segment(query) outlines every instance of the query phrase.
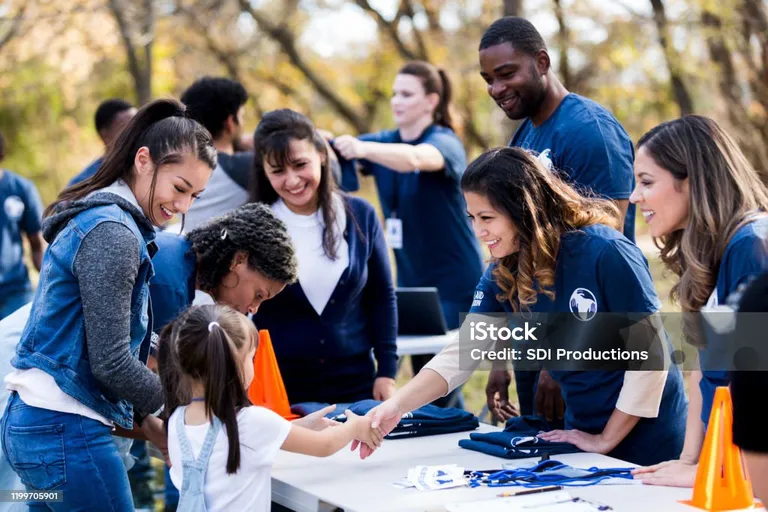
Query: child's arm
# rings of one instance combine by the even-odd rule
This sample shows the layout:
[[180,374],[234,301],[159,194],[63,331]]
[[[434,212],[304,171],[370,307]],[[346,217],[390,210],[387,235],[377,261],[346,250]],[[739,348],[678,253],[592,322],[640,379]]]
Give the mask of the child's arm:
[[373,448],[380,447],[384,435],[377,429],[371,429],[371,418],[358,416],[348,410],[345,413],[348,420],[340,426],[319,431],[310,430],[292,423],[291,429],[281,448],[286,451],[319,457],[326,457],[335,453],[356,439]]

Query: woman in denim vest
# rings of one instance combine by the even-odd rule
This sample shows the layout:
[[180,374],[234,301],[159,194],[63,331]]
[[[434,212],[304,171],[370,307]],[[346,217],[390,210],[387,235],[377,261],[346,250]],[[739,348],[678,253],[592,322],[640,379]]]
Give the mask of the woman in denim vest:
[[154,416],[162,407],[162,390],[158,377],[145,366],[152,325],[148,283],[154,273],[151,258],[156,250],[154,228],[185,212],[204,188],[216,164],[216,153],[208,130],[186,116],[184,105],[172,100],[158,100],[143,107],[124,130],[95,176],[65,190],[47,210],[42,232],[48,244],[32,309],[11,365],[17,369],[6,378],[6,387],[12,391],[2,422],[2,448],[11,465],[28,490],[63,490],[63,502],[36,505],[55,509],[133,510],[129,481],[111,434],[115,429],[137,430],[164,451],[166,444],[163,423]]

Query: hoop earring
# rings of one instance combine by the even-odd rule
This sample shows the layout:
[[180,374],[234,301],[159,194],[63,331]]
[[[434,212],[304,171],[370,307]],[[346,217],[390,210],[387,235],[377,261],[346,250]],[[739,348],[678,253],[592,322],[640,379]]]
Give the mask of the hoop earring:
[[[228,289],[233,289],[237,287],[239,284],[240,280],[239,275],[234,272],[235,271],[229,271],[231,272],[223,277],[220,285]],[[232,285],[233,286],[228,286],[225,282],[226,276],[232,274],[237,278],[236,284]]]

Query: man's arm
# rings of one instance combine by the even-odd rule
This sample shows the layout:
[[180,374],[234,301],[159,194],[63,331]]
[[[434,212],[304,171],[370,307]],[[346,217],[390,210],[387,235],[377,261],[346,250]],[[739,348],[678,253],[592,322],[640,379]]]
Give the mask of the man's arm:
[[44,241],[41,232],[38,231],[37,233],[27,235],[31,250],[33,263],[38,272],[41,270],[42,265],[42,261],[44,250]]

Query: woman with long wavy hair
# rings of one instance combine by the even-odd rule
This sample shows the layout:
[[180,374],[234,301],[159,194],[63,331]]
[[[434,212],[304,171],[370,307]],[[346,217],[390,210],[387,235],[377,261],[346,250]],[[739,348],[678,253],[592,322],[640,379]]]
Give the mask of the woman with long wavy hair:
[[[755,170],[730,136],[713,119],[692,115],[658,125],[640,138],[635,165],[637,184],[630,200],[639,206],[651,233],[661,250],[661,258],[668,270],[679,278],[671,292],[671,297],[678,302],[684,313],[697,313],[703,309],[725,303],[727,297],[750,278],[768,269],[768,253],[765,246],[768,235],[768,193]],[[680,458],[636,471],[637,477],[651,484],[682,486],[692,486],[716,387],[729,385],[729,376],[722,361],[712,365],[705,363],[708,352],[705,348],[699,351],[703,369],[691,371],[689,383],[690,402],[684,447]],[[685,332],[690,337],[697,338],[696,332]]]
[[[554,430],[538,435],[545,440],[570,443],[585,451],[601,453],[642,465],[681,453],[684,430],[685,400],[681,375],[675,365],[669,368],[666,338],[656,313],[660,308],[646,261],[639,249],[618,231],[618,209],[608,200],[584,197],[546,168],[533,156],[519,148],[503,148],[483,154],[469,166],[461,181],[470,219],[477,237],[487,245],[493,260],[477,286],[471,311],[463,326],[474,329],[487,313],[511,313],[536,314],[549,344],[585,353],[608,343],[614,347],[626,347],[621,328],[640,333],[639,342],[650,341],[662,349],[659,371],[636,371],[637,365],[560,365],[553,359],[544,361],[544,366],[561,386],[565,400],[565,430]],[[373,411],[375,426],[390,432],[402,415],[463,384],[478,365],[475,339],[462,336],[462,345],[458,341],[448,346],[392,398]],[[360,455],[367,456],[370,450],[362,446]],[[521,316],[513,316],[511,322],[520,322]]]

